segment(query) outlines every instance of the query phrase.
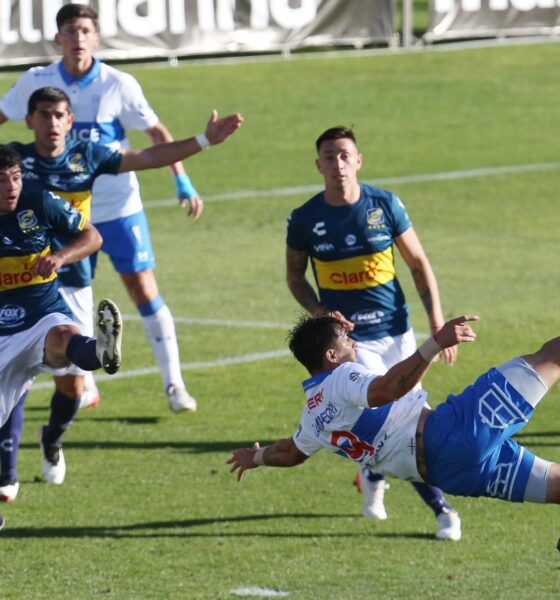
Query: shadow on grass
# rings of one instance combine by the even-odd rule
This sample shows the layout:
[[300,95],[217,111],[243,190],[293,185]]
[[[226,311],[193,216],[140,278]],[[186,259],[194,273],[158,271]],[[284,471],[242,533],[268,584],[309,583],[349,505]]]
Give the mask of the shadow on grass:
[[[202,441],[198,442],[188,441],[167,440],[151,441],[147,442],[142,440],[134,441],[121,441],[107,440],[99,439],[101,440],[81,441],[74,441],[64,442],[64,451],[73,449],[82,450],[100,449],[113,450],[152,450],[165,449],[182,450],[194,454],[217,453],[227,453],[237,448],[246,447],[251,447],[255,440],[247,441]],[[35,449],[38,447],[36,443],[22,443],[19,449]],[[272,444],[275,440],[259,440],[260,446]]]
[[[239,523],[254,523],[291,519],[320,520],[339,518],[356,518],[356,514],[326,514],[292,513],[293,514],[251,515],[226,517],[147,522],[118,526],[39,527],[18,527],[10,528],[9,524],[0,534],[0,540],[8,538],[18,539],[25,538],[80,538],[84,537],[99,538],[140,538],[189,537],[214,538],[229,537],[296,538],[301,539],[374,537],[436,540],[432,534],[410,533],[394,533],[374,534],[368,531],[313,532],[309,533],[298,531],[270,532],[248,531],[206,531],[202,532],[190,531],[195,528],[216,525],[233,525]],[[300,528],[295,523],[294,528]]]

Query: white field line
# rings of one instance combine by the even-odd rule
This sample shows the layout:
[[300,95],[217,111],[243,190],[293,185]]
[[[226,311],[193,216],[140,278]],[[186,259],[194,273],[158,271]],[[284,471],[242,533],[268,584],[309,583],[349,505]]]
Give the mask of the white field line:
[[[367,183],[381,187],[391,185],[454,180],[531,172],[548,171],[560,169],[560,161],[550,163],[536,163],[530,164],[480,168],[458,171],[452,171],[436,173],[397,176],[365,181]],[[263,197],[288,197],[318,193],[323,187],[318,184],[259,190],[242,190],[203,196],[204,201],[230,201]],[[177,205],[177,199],[168,199],[145,201],[143,205],[147,208],[157,208]]]

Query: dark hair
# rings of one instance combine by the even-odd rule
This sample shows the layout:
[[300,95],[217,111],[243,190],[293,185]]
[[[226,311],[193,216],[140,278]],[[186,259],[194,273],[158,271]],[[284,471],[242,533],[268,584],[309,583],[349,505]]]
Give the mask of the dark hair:
[[323,360],[325,352],[332,347],[336,340],[344,329],[341,321],[335,317],[327,316],[311,317],[303,315],[288,335],[289,348],[297,360],[306,367],[308,371],[312,374],[323,369]]
[[28,103],[28,115],[32,114],[37,108],[38,102],[66,102],[68,106],[68,112],[72,112],[71,102],[67,94],[62,89],[55,87],[43,87],[34,91],[29,98]]
[[344,139],[345,138],[350,139],[357,145],[356,139],[354,133],[352,129],[344,126],[336,126],[328,129],[320,135],[317,139],[315,143],[317,152],[319,152],[322,143],[328,140]]
[[89,6],[81,4],[67,4],[59,10],[56,17],[57,28],[59,32],[65,24],[70,23],[79,18],[86,18],[91,19],[96,31],[98,31],[98,14]]
[[12,168],[18,166],[22,169],[22,160],[20,155],[14,148],[9,145],[0,145],[0,171],[4,171]]

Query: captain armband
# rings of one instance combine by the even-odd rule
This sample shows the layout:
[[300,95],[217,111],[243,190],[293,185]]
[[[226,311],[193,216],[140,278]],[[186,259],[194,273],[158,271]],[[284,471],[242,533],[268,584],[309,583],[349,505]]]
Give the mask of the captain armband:
[[423,360],[427,362],[436,362],[439,353],[443,350],[439,344],[433,336],[430,336],[418,349],[418,351]]
[[268,447],[269,446],[264,446],[266,447],[259,448],[255,453],[253,457],[253,461],[256,466],[266,466],[264,460],[264,452]]
[[211,144],[205,133],[201,133],[195,136],[195,138],[202,150],[203,150],[209,147]]

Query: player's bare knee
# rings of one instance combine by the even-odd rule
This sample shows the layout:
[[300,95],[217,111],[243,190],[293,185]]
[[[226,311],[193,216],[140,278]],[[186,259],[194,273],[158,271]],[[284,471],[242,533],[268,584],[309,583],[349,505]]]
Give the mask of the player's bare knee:
[[546,499],[546,503],[560,503],[560,464],[554,463],[550,465],[548,480]]
[[158,296],[159,292],[154,272],[150,269],[135,273],[125,274],[121,272],[121,277],[124,284],[131,299],[137,306],[151,301]]
[[70,361],[66,355],[66,349],[70,340],[74,335],[80,333],[76,326],[66,325],[59,325],[50,329],[47,335],[45,343],[44,360],[46,364],[54,368],[62,368],[69,365]]
[[67,375],[63,376],[58,376],[54,377],[57,391],[70,398],[77,398],[81,396],[84,386],[84,376],[80,375]]

